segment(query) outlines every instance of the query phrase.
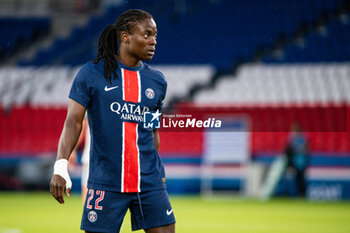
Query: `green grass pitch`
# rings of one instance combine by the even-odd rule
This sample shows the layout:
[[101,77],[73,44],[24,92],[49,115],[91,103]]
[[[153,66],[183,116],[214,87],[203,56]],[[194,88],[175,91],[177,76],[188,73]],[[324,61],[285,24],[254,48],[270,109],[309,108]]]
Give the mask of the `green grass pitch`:
[[[337,233],[350,232],[350,202],[309,202],[302,200],[276,199],[266,202],[244,199],[240,199],[236,197],[215,197],[204,200],[197,196],[170,196],[177,222],[176,227],[176,233],[231,233],[235,232],[242,233]],[[0,233],[63,233],[83,232],[79,230],[82,210],[82,205],[79,194],[66,199],[65,205],[59,205],[48,193],[30,193],[0,192]],[[128,212],[121,233],[131,232],[130,225],[130,217]]]

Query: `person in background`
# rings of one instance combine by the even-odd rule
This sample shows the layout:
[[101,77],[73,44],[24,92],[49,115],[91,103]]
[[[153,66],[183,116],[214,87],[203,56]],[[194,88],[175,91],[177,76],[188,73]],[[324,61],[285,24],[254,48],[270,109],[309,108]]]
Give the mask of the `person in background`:
[[285,152],[287,159],[287,172],[292,172],[295,176],[296,185],[297,191],[298,196],[305,197],[307,185],[306,176],[306,172],[309,165],[310,160],[309,151],[309,144],[307,138],[302,131],[301,127],[298,122],[293,123],[291,128],[291,132],[289,136],[285,150]]

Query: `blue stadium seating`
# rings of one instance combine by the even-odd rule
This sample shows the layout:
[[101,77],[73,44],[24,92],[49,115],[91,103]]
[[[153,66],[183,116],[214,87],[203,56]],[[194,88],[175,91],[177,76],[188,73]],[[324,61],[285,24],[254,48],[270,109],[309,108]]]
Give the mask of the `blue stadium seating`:
[[[245,60],[250,58],[258,48],[271,46],[273,41],[281,34],[290,35],[302,24],[311,26],[314,20],[325,10],[333,11],[343,0],[325,1],[304,0],[288,1],[273,0],[263,1],[257,0],[235,1],[203,1],[195,0],[186,2],[186,8],[182,11],[181,5],[174,5],[178,2],[156,0],[150,1],[133,0],[128,3],[128,8],[140,8],[149,11],[154,17],[157,23],[159,34],[158,40],[157,53],[151,63],[156,64],[213,64],[218,68],[229,68],[232,63],[238,60]],[[56,64],[75,65],[82,64],[95,57],[97,49],[97,39],[100,32],[106,25],[114,22],[116,18],[125,8],[111,8],[102,17],[92,17],[86,26],[79,28],[75,28],[67,39],[57,39],[51,48],[45,51],[39,51],[32,61],[21,61],[19,65],[47,65]]]
[[[267,63],[289,63],[312,62],[342,62],[350,60],[350,22],[344,23],[336,19],[329,24],[324,33],[316,32],[312,33],[306,37],[301,45],[293,44],[287,46],[284,51],[284,56],[280,59],[269,57],[264,60]],[[350,20],[350,13],[348,17]]]
[[106,11],[106,13],[100,17],[92,16],[89,20],[85,27],[75,27],[72,31],[68,38],[58,38],[54,41],[52,46],[48,49],[40,49],[31,61],[21,60],[19,61],[19,65],[25,66],[26,65],[32,65],[36,66],[51,65],[53,64],[58,65],[69,65],[73,66],[82,64],[96,56],[98,36],[105,26],[108,24],[114,23],[116,16],[120,14],[124,9],[111,8]]
[[12,54],[18,49],[22,46],[27,45],[42,36],[48,33],[50,29],[51,19],[47,17],[40,17],[38,18],[0,18],[0,58],[5,58]]

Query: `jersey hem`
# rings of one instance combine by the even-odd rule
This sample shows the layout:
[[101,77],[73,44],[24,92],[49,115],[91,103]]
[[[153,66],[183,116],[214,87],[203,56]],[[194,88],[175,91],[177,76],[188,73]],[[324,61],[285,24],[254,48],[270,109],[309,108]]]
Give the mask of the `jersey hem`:
[[69,98],[80,104],[86,108],[87,108],[88,104],[78,96],[73,94],[72,94],[68,96],[70,97]]

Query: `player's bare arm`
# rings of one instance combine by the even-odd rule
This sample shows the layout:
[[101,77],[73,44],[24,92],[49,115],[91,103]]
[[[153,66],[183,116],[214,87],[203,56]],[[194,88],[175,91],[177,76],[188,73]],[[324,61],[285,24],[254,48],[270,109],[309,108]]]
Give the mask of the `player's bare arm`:
[[[68,109],[67,115],[62,132],[61,136],[59,141],[58,150],[56,161],[68,161],[69,158],[78,141],[82,128],[82,124],[84,117],[86,109],[85,107],[78,103],[73,100],[69,100]],[[60,175],[54,174],[52,177],[50,184],[50,192],[57,201],[62,204],[64,203],[64,191],[66,184],[66,179]],[[70,194],[70,188],[67,188],[66,191],[67,196],[71,195]]]
[[154,140],[154,144],[157,151],[159,152],[160,141],[159,136],[158,129],[154,129],[153,132]]
[[88,118],[84,117],[83,124],[82,123],[82,128],[78,142],[77,142],[75,147],[72,152],[68,161],[68,167],[72,167],[74,168],[76,166],[78,158],[77,157],[77,152],[78,148],[82,143],[85,138],[85,133],[87,125],[87,119]]

